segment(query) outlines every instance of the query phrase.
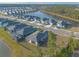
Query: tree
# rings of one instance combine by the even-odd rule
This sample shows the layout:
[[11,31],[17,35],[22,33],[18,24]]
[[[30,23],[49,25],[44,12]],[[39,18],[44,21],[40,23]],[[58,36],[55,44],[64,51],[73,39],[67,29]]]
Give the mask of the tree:
[[55,56],[56,52],[56,35],[50,31],[48,31],[48,44],[47,42],[48,50],[48,55],[51,56]]
[[75,39],[71,38],[70,37],[70,41],[67,47],[67,50],[68,54],[74,53],[73,52],[74,50],[77,46],[77,41]]

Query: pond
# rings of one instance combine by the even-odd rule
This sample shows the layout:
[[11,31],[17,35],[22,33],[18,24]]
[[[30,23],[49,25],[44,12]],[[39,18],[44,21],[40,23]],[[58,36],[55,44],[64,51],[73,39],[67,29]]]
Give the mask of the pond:
[[10,52],[9,47],[5,44],[6,43],[0,40],[0,57],[10,57]]
[[49,15],[40,11],[36,11],[38,12],[34,12],[26,14],[24,15],[27,15],[39,17],[43,19],[44,18],[51,18],[53,17]]

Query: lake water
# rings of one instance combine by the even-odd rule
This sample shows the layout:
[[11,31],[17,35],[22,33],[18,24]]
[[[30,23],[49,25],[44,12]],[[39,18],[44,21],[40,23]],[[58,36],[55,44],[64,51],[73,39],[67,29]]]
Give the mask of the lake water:
[[0,57],[9,57],[10,55],[10,51],[7,45],[2,41],[0,41]]

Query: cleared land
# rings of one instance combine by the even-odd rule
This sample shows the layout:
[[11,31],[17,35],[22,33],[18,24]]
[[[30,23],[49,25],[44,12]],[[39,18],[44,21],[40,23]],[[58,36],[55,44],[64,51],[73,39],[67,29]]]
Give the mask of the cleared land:
[[46,9],[42,11],[45,11],[51,13],[51,14],[59,16],[70,20],[79,22],[79,9],[78,11],[79,8],[76,6],[69,6],[61,5],[58,5],[54,6],[50,6]]
[[79,27],[73,27],[69,29],[67,29],[73,32],[79,32]]

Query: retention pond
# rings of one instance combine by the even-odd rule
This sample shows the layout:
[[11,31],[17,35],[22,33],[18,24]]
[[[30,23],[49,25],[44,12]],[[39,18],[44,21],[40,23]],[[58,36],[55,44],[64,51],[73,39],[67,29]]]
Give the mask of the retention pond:
[[1,39],[0,42],[0,57],[10,57],[11,55],[10,56],[10,51],[9,47],[5,44],[5,41],[4,43]]

